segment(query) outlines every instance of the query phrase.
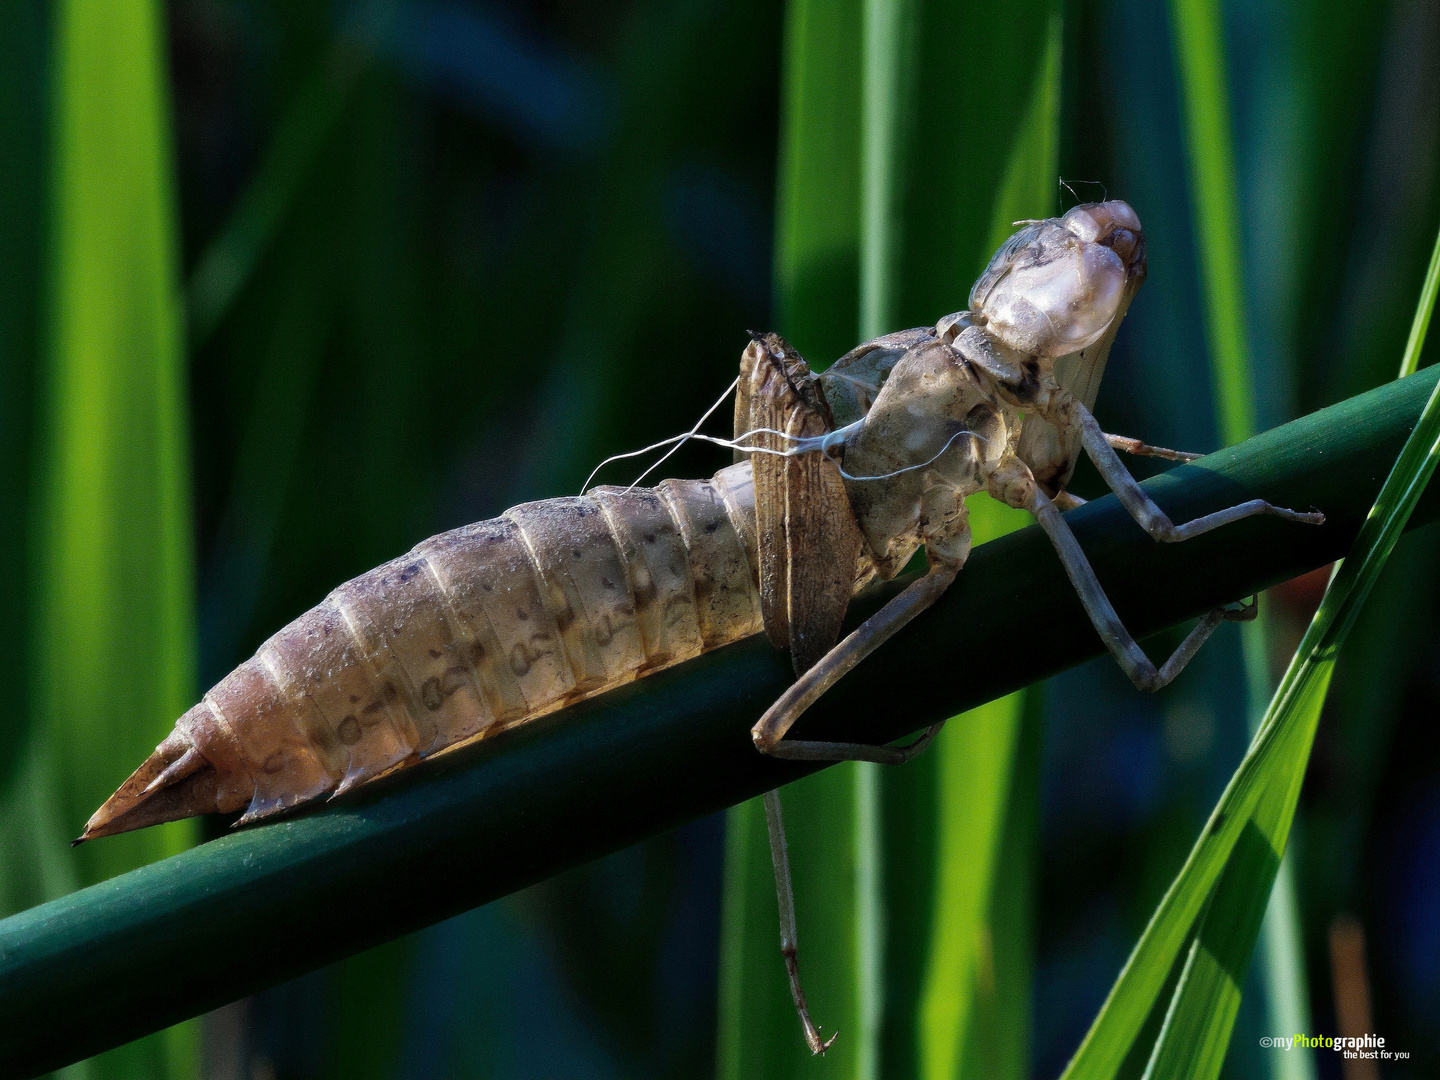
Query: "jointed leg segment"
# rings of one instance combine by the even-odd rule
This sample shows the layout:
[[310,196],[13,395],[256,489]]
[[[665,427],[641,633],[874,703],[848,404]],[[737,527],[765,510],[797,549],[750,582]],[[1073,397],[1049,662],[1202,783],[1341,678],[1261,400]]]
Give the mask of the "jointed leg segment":
[[1147,456],[1181,462],[1197,460],[1205,455],[1195,453],[1178,451],[1150,445],[1138,439],[1106,433],[1104,437],[1110,447],[1137,456]]
[[[1149,691],[1161,689],[1176,677],[1221,622],[1253,620],[1257,611],[1253,602],[1236,609],[1217,607],[1206,614],[1162,666],[1156,668],[1121,622],[1058,507],[1037,486],[1025,504],[1054,544],[1066,571],[1102,641],[1138,688]],[[1105,434],[1088,410],[1076,402],[1075,415],[1081,431],[1083,445],[1101,473],[1133,518],[1158,542],[1179,542],[1253,515],[1271,515],[1307,524],[1323,524],[1324,514],[1296,512],[1256,498],[1176,526],[1126,470],[1114,451],[1116,447],[1139,453],[1156,452],[1141,442]],[[1164,450],[1155,456],[1192,457]]]
[[[885,764],[902,764],[927,749],[944,723],[934,724],[912,743],[901,747],[818,741],[783,741],[783,737],[805,709],[855,665],[936,600],[954,580],[960,567],[936,561],[925,576],[914,582],[824,656],[777,700],[752,730],[752,738],[761,752],[792,760],[825,761],[859,760]],[[796,921],[787,847],[778,790],[764,795],[767,826],[774,869],[781,930],[781,949],[793,998],[811,1053],[822,1054],[833,1043],[836,1033],[824,1042],[810,1016],[798,972]]]
[[1219,625],[1225,621],[1247,621],[1254,618],[1257,610],[1253,602],[1238,609],[1216,608],[1207,613],[1190,632],[1171,656],[1157,669],[1124,626],[1104,592],[1082,549],[1055,504],[1036,487],[1027,509],[1033,514],[1056,548],[1067,574],[1101,639],[1136,686],[1142,690],[1155,691],[1165,686],[1175,678]]
[[783,741],[784,735],[806,709],[847,672],[938,599],[956,578],[959,567],[934,561],[928,573],[910,585],[832,649],[783,694],[752,729],[752,738],[760,752],[791,760],[818,761],[860,760],[884,764],[901,764],[925,750],[944,722],[934,725],[912,743],[902,747],[874,746],[866,744],[812,741]]
[[831,1045],[839,1033],[833,1033],[828,1040],[822,1040],[818,1029],[809,1016],[807,1003],[798,975],[798,938],[788,851],[778,790],[771,790],[763,798],[776,885],[781,941],[781,950],[794,1003],[802,1023],[807,1044],[813,1054],[823,1054]]
[[1081,431],[1083,445],[1105,480],[1134,519],[1155,539],[1162,542],[1179,542],[1250,516],[1271,515],[1298,522],[1320,525],[1325,519],[1319,512],[1303,513],[1273,505],[1263,500],[1257,499],[1205,515],[1177,527],[1150,498],[1125,468],[1112,446],[1112,436],[1107,436],[1089,411],[1076,401],[1074,409]]

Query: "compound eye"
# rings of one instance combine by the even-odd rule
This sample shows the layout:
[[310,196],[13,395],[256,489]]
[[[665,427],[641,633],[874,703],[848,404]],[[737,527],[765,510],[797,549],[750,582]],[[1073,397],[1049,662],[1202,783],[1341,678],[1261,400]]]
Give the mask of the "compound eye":
[[1127,228],[1118,227],[1113,229],[1105,236],[1100,239],[1099,243],[1113,250],[1125,265],[1130,266],[1134,260],[1135,253],[1140,239],[1136,233]]
[[1082,204],[1074,207],[1064,215],[1060,223],[1063,228],[1084,242],[1096,242],[1105,233],[1107,224],[1101,211],[1106,204]]
[[1121,200],[1110,200],[1099,205],[1097,209],[1102,210],[1113,228],[1124,228],[1137,235],[1141,233],[1141,225],[1135,212],[1129,204]]
[[1083,241],[1100,243],[1114,247],[1111,237],[1128,231],[1132,238],[1140,237],[1141,229],[1138,217],[1128,204],[1118,199],[1096,204],[1082,204],[1072,208],[1061,220],[1061,226]]

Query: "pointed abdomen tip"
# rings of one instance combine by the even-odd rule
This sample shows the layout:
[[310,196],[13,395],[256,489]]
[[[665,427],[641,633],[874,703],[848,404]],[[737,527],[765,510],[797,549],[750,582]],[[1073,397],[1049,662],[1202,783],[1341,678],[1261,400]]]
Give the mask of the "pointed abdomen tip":
[[72,846],[97,837],[125,832],[155,824],[217,811],[217,779],[214,769],[179,731],[172,733],[156,750],[94,814]]

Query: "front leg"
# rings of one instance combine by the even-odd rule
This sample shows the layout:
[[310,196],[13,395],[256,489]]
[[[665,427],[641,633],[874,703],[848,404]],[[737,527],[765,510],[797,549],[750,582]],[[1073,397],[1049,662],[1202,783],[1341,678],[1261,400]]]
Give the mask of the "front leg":
[[1199,460],[1204,454],[1178,451],[1150,445],[1140,440],[1128,437],[1107,433],[1103,436],[1110,447],[1137,456],[1156,457],[1165,460],[1184,462]]
[[1201,517],[1177,526],[1162,511],[1127,471],[1099,424],[1083,404],[1072,399],[1070,403],[1074,423],[1079,427],[1083,446],[1108,484],[1131,515],[1152,538],[1162,542],[1176,542],[1188,539],[1241,519],[1258,515],[1278,516],[1286,520],[1318,525],[1324,522],[1324,514],[1317,512],[1303,513],[1273,505],[1261,499],[1254,499]]

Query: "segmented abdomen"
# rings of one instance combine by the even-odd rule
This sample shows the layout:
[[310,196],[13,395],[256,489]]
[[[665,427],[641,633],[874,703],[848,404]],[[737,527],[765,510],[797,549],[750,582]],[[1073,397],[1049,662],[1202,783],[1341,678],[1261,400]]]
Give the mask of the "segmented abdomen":
[[221,810],[249,805],[246,820],[354,786],[394,767],[501,730],[715,647],[752,635],[761,629],[749,464],[724,469],[709,481],[665,481],[655,489],[600,488],[585,496],[521,504],[501,516],[428,539],[409,553],[337,588],[325,601],[276,634],[182,718],[176,727],[216,769]]

